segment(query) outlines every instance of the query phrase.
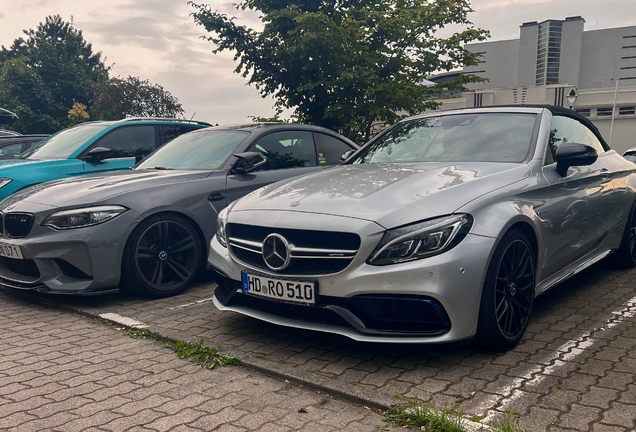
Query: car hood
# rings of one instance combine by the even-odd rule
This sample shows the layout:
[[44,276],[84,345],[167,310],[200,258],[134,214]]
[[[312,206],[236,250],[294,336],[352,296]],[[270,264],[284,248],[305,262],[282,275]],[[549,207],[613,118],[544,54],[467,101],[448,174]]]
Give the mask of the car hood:
[[344,165],[302,177],[274,184],[253,192],[237,202],[231,211],[278,210],[318,213],[363,219],[374,221],[386,228],[390,228],[433,217],[450,214],[469,202],[485,194],[521,180],[530,175],[530,166],[521,164],[470,162],[451,164],[445,163],[379,164]]
[[175,171],[133,170],[121,171],[87,175],[40,184],[23,190],[6,199],[2,204],[7,207],[14,202],[23,201],[55,207],[70,207],[95,203],[123,194],[172,183],[194,180],[210,176],[210,171]]
[[15,166],[33,164],[41,163],[46,161],[39,160],[19,159],[9,159],[5,160],[0,160],[0,175],[1,177],[4,170],[5,172],[5,168],[10,168]]

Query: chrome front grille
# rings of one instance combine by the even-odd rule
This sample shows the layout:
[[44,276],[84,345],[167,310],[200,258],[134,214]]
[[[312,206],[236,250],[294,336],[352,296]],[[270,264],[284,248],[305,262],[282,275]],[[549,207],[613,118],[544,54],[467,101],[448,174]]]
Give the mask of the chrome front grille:
[[[227,233],[229,246],[236,259],[248,266],[283,275],[320,275],[337,273],[345,269],[351,262],[357,253],[360,246],[360,238],[357,234],[349,233],[269,228],[238,224],[228,224]],[[284,237],[288,241],[290,258],[289,265],[282,270],[273,271],[265,262],[263,255],[263,242],[270,234],[277,234]]]

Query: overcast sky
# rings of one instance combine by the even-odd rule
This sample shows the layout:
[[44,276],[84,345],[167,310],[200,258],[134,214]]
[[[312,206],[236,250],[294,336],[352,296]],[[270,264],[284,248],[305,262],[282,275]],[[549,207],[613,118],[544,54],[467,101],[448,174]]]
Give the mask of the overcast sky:
[[[162,85],[180,100],[188,118],[196,112],[196,119],[222,124],[248,121],[248,115],[267,116],[273,114],[273,100],[260,98],[256,89],[245,85],[245,79],[232,72],[236,66],[230,53],[212,55],[213,43],[199,39],[205,33],[204,29],[195,25],[189,14],[194,11],[185,0],[0,0],[0,45],[9,46],[15,38],[22,36],[22,29],[34,28],[48,15],[59,14],[68,22],[73,15],[75,27],[81,30],[94,49],[103,53],[109,65],[114,64],[112,74],[121,76],[134,75]],[[474,12],[470,18],[477,26],[491,30],[491,40],[518,38],[519,26],[523,22],[556,19],[579,15],[586,19],[585,29],[589,30],[636,25],[636,0],[478,0],[473,2]],[[257,15],[235,10],[232,6],[235,2],[209,1],[213,8],[233,16],[239,15],[239,23],[258,27],[259,21]]]

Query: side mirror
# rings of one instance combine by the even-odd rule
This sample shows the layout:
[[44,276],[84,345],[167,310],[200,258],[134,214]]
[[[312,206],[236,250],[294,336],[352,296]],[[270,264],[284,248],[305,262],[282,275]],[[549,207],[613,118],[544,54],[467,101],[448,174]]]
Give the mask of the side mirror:
[[340,162],[345,162],[349,157],[355,153],[355,150],[348,150],[342,154],[340,158]]
[[258,169],[266,163],[266,158],[259,152],[246,152],[233,155],[237,158],[236,162],[232,165],[231,170],[233,173],[244,174],[254,171]]
[[598,155],[595,149],[590,146],[583,144],[571,142],[566,142],[561,144],[557,151],[555,158],[557,165],[556,172],[563,177],[566,177],[568,168],[572,166],[585,166],[593,164],[597,160]]
[[82,160],[93,162],[98,162],[110,157],[114,154],[112,150],[104,147],[96,147],[89,151],[86,155],[82,157]]

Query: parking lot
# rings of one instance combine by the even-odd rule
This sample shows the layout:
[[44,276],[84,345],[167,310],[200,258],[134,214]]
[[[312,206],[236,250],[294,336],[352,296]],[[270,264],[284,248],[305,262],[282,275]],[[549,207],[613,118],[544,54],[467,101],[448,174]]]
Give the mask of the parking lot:
[[103,297],[39,297],[92,316],[100,315],[117,320],[134,319],[160,335],[176,339],[198,341],[234,354],[247,366],[283,380],[312,386],[334,396],[375,407],[393,406],[415,398],[442,406],[461,404],[465,415],[473,420],[491,421],[509,415],[519,418],[519,425],[529,431],[560,430],[581,430],[608,431],[633,430],[636,425],[636,271],[615,271],[602,263],[575,277],[537,300],[533,318],[521,345],[506,353],[498,354],[477,350],[470,341],[440,346],[377,345],[354,342],[343,337],[280,327],[228,312],[218,312],[211,301],[214,285],[206,274],[199,284],[177,297],[159,300],[146,300],[119,294]]
[[212,431],[236,432],[249,430],[272,431],[370,431],[382,423],[382,416],[376,412],[340,401],[325,394],[301,388],[243,367],[231,366],[206,370],[186,359],[181,359],[160,341],[129,338],[120,327],[103,325],[63,309],[46,307],[39,303],[9,295],[0,290],[0,314],[2,353],[0,357],[0,429],[20,432],[37,431]]

